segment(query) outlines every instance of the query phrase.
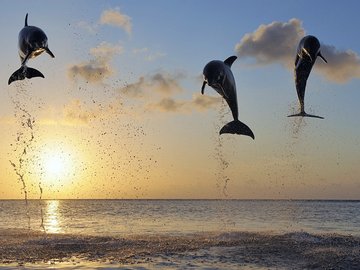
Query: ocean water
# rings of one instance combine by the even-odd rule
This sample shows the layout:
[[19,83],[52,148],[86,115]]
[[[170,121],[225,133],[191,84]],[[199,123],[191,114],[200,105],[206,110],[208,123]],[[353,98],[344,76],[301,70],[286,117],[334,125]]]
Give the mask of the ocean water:
[[360,269],[360,201],[318,201],[254,200],[40,200],[30,200],[27,204],[22,200],[1,200],[0,205],[0,269]]

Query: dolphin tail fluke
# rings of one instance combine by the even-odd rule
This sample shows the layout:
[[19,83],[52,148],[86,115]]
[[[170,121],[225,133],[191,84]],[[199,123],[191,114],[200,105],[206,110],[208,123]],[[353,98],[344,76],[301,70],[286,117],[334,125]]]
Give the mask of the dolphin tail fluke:
[[288,115],[288,117],[309,117],[323,119],[325,118],[320,116],[309,114],[308,114],[305,112],[301,112],[297,114]]
[[221,129],[219,133],[221,134],[226,133],[244,135],[249,136],[254,139],[255,139],[255,137],[251,129],[245,124],[238,120],[235,120],[228,123]]
[[22,66],[12,74],[9,79],[8,82],[9,86],[13,81],[19,80],[23,80],[26,78],[40,77],[44,78],[44,75],[39,71],[33,68],[31,68],[26,66]]

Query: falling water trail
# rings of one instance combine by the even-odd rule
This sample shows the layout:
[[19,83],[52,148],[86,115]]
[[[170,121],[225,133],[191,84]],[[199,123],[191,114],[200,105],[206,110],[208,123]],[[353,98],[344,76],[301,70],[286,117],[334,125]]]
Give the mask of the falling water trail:
[[15,118],[19,121],[20,127],[19,126],[20,131],[17,132],[14,146],[15,146],[14,152],[16,152],[15,161],[9,160],[10,163],[14,170],[14,171],[18,178],[18,180],[22,185],[22,191],[24,194],[24,198],[26,206],[26,214],[28,222],[28,228],[30,231],[30,218],[28,200],[28,192],[29,194],[28,186],[26,180],[26,176],[29,172],[28,169],[30,160],[28,154],[30,151],[35,139],[34,132],[35,119],[26,108],[26,100],[32,99],[29,96],[26,91],[26,85],[20,84],[16,89],[15,96],[11,95],[11,99],[14,106],[14,114]]
[[219,111],[218,118],[219,120],[217,124],[215,124],[216,133],[215,142],[215,151],[214,155],[215,159],[218,163],[218,168],[216,172],[215,173],[217,183],[216,184],[217,188],[221,191],[222,197],[223,195],[226,199],[228,197],[227,188],[228,183],[230,179],[226,174],[226,172],[225,172],[229,165],[229,162],[226,160],[225,155],[223,149],[223,137],[218,133],[221,127],[224,123],[224,119],[227,114],[226,109],[226,105],[224,101],[222,101],[222,103],[221,107]]
[[[78,93],[81,98],[78,102],[71,104],[69,109],[74,117],[86,120],[88,125],[92,127],[92,133],[86,133],[82,138],[82,143],[89,149],[96,149],[95,160],[89,160],[86,166],[86,174],[92,179],[97,179],[99,174],[104,174],[109,180],[100,187],[97,186],[97,193],[99,188],[103,190],[103,195],[110,197],[119,197],[119,193],[124,193],[124,188],[116,189],[119,178],[132,189],[131,193],[136,197],[141,197],[145,195],[151,172],[155,166],[158,166],[154,151],[160,149],[155,145],[152,147],[146,144],[147,130],[147,123],[149,118],[139,117],[139,109],[132,103],[127,104],[119,94],[118,81],[113,85],[105,85],[101,95],[100,96],[97,89],[88,84],[79,84]],[[143,151],[145,147],[151,147],[153,151]],[[116,145],[121,146],[121,152]]]
[[[283,152],[283,159],[291,170],[291,179],[297,183],[297,184],[305,181],[306,177],[306,172],[305,168],[306,164],[304,164],[303,159],[304,153],[304,149],[306,149],[306,145],[304,145],[306,134],[307,121],[306,117],[294,117],[290,118],[287,118],[288,120],[285,125],[285,132],[289,135],[284,146],[285,148]],[[297,107],[297,103],[290,104],[290,113],[296,113]],[[281,185],[285,188],[286,182]]]
[[[292,120],[290,123],[290,129],[291,135],[294,140],[296,140],[300,138],[306,126],[306,121],[304,117],[295,117],[291,118],[288,118]],[[289,110],[290,108],[291,113],[289,114],[294,114],[296,113],[297,103],[293,103],[292,105],[291,103]]]
[[46,229],[44,223],[44,219],[43,208],[42,201],[43,189],[41,185],[41,182],[39,182],[39,191],[40,189],[39,203],[41,218],[41,222],[40,227],[44,232],[46,235]]

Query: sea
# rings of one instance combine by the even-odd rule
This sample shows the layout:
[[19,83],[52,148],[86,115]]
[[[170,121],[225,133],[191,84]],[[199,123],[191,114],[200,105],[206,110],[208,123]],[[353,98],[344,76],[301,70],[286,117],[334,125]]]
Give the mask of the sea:
[[290,200],[27,200],[0,200],[0,269],[179,269],[310,269],[360,269],[360,201]]

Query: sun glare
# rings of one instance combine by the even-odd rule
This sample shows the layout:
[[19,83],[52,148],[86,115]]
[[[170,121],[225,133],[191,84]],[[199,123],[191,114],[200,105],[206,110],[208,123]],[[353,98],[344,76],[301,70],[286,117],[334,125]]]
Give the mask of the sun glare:
[[56,180],[56,181],[61,180],[61,182],[67,180],[73,172],[74,168],[72,160],[73,158],[70,151],[67,149],[57,146],[59,147],[48,147],[42,150],[41,156],[40,167],[41,173],[45,182],[52,183]]
[[46,172],[51,175],[58,176],[59,176],[66,171],[66,157],[63,156],[58,153],[54,153],[53,155],[48,158],[45,162],[44,166],[45,172]]

